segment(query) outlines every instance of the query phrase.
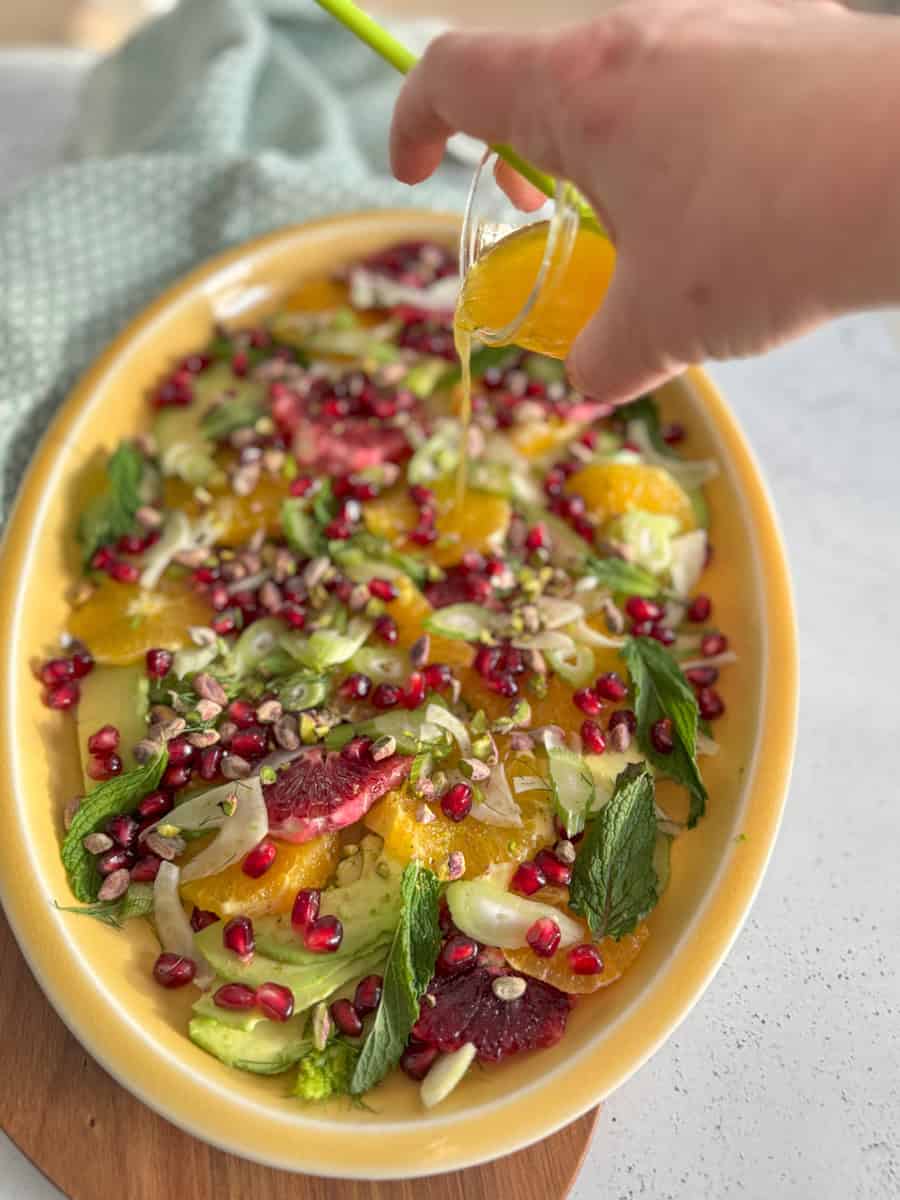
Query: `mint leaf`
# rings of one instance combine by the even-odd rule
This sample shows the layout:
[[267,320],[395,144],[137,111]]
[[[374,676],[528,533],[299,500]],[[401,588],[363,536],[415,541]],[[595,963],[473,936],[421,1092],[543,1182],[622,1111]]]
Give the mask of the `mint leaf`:
[[[674,657],[657,640],[642,637],[628,639],[621,652],[626,662],[634,690],[639,743],[647,758],[662,772],[687,788],[691,797],[688,826],[693,827],[706,810],[707,794],[696,759],[696,738],[698,719],[698,708],[694,694]],[[651,736],[652,725],[665,716],[672,720],[674,748],[671,754],[661,754],[654,748]]]
[[133,811],[145,795],[157,787],[169,759],[166,750],[162,749],[158,755],[149,762],[100,784],[83,802],[76,814],[62,844],[61,855],[73,893],[78,900],[85,902],[95,902],[101,881],[93,856],[83,847],[83,838],[96,831],[113,816]]
[[649,597],[659,594],[661,587],[655,576],[645,568],[615,557],[601,559],[590,555],[585,561],[585,569],[595,576],[611,592]]
[[361,1095],[380,1081],[399,1061],[413,1025],[418,1018],[420,1001],[432,977],[440,942],[438,915],[440,883],[433,872],[414,861],[405,866],[401,883],[402,906],[400,920],[391,947],[385,972],[382,999],[374,1022],[354,1071],[350,1089],[353,1095]]
[[153,911],[153,887],[148,884],[133,883],[122,897],[116,901],[98,902],[81,906],[55,906],[61,911],[92,917],[113,928],[120,929],[127,920],[148,915]]
[[79,520],[77,535],[82,545],[83,562],[87,565],[98,548],[119,538],[133,529],[136,513],[141,504],[140,485],[143,472],[143,457],[132,444],[123,442],[109,459],[107,466],[108,486],[105,491],[91,500],[83,511]]
[[570,908],[588,921],[594,938],[609,936],[619,939],[632,931],[657,902],[657,876],[654,864],[656,825],[653,778],[646,763],[631,763],[617,777],[613,795],[589,826],[575,863],[570,888]]

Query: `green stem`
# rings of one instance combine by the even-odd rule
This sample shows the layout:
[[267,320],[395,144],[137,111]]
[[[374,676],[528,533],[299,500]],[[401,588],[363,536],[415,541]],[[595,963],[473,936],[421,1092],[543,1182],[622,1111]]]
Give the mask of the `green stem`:
[[[415,55],[351,0],[315,0],[319,5],[402,74],[407,74],[418,61]],[[492,150],[509,164],[524,178],[549,198],[555,197],[556,180],[522,157],[507,144],[491,145]],[[596,229],[600,228],[595,215],[585,201],[578,201],[582,222]]]

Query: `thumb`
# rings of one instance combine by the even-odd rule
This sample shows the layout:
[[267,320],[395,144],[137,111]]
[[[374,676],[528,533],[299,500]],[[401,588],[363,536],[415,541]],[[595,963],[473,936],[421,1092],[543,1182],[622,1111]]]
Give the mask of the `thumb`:
[[646,328],[646,291],[633,283],[620,258],[609,289],[601,306],[577,337],[565,363],[569,376],[576,388],[592,398],[606,403],[623,404],[660,385],[681,372],[686,365],[666,356]]

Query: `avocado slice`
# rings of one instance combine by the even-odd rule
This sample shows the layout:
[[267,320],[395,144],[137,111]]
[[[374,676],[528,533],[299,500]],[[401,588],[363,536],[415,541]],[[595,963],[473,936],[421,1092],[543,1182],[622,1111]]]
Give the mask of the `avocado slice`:
[[229,1066],[257,1074],[274,1075],[285,1071],[298,1062],[311,1045],[310,1040],[305,1036],[306,1014],[302,1013],[284,1023],[263,1019],[250,1030],[242,1030],[212,1017],[196,1016],[189,1021],[189,1036],[194,1043]]
[[208,990],[201,995],[193,1004],[193,1012],[196,1017],[210,1019],[244,1032],[250,1032],[259,1024],[267,1019],[259,1008],[247,1010],[229,1010],[218,1007],[213,1000],[214,993],[228,981],[218,976]]
[[125,772],[136,765],[132,752],[134,746],[145,736],[148,705],[147,678],[142,663],[126,666],[97,666],[80,681],[82,695],[76,711],[78,741],[86,792],[92,791],[99,783],[88,776],[87,769],[91,757],[87,748],[88,738],[105,724],[114,724],[120,733],[119,753]]
[[327,998],[349,978],[383,969],[389,945],[389,938],[370,944],[353,955],[339,952],[312,956],[316,961],[306,964],[297,964],[275,960],[257,949],[251,960],[245,963],[223,946],[221,932],[217,925],[211,925],[196,936],[196,944],[218,975],[231,982],[239,982],[255,988],[266,982],[273,982],[289,988],[293,994],[295,1009],[298,1013]]

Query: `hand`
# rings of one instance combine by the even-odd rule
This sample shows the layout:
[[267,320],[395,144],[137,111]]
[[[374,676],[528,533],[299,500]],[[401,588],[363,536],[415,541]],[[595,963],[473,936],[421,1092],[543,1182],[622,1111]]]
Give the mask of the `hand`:
[[[575,385],[599,399],[623,402],[671,377],[692,361],[758,353],[838,312],[900,300],[900,147],[893,122],[900,107],[900,21],[854,14],[826,0],[651,0],[612,11],[592,23],[551,34],[448,34],[434,41],[403,87],[395,109],[391,137],[392,165],[398,178],[412,185],[437,169],[448,136],[460,130],[489,142],[506,141],[546,171],[571,179],[590,200],[616,244],[617,266],[607,299],[576,340],[567,364]],[[500,181],[523,208],[533,204],[534,192],[508,171]]]

